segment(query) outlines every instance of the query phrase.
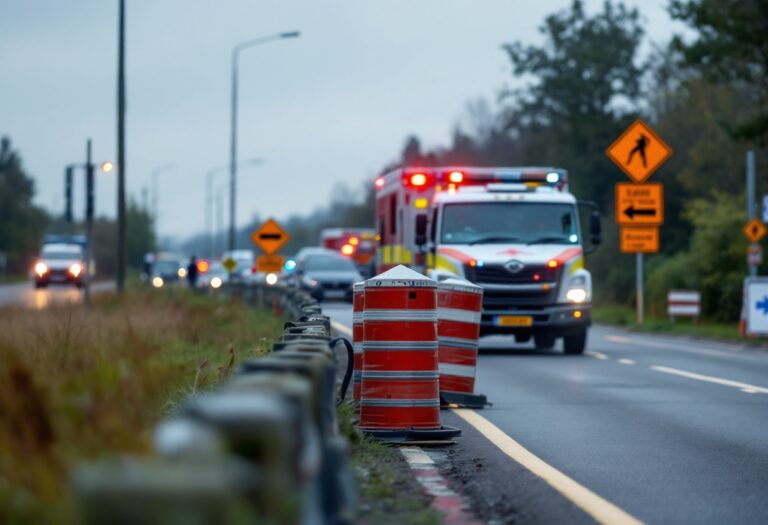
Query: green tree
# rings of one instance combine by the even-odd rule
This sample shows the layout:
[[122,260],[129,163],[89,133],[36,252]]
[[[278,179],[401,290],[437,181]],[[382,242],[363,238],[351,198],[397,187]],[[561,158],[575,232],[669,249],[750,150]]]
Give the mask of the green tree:
[[618,171],[602,153],[635,114],[633,107],[641,93],[641,82],[646,66],[638,62],[637,54],[643,35],[638,10],[625,7],[622,3],[605,2],[601,11],[591,16],[586,13],[582,0],[575,0],[570,8],[547,16],[540,29],[545,41],[540,45],[525,45],[520,42],[505,45],[515,77],[532,79],[525,87],[507,93],[506,99],[514,101],[507,114],[508,125],[527,144],[522,160],[528,164],[558,164],[573,172],[572,187],[579,196],[606,203]]
[[673,18],[684,22],[697,32],[696,37],[692,42],[685,42],[684,38],[677,36],[673,42],[674,47],[682,52],[685,62],[703,73],[708,80],[746,88],[744,94],[753,107],[753,111],[749,117],[728,123],[728,128],[734,137],[763,142],[768,138],[768,38],[768,3],[764,0],[670,0],[669,13]]
[[7,255],[9,272],[22,273],[28,270],[29,263],[39,247],[42,234],[49,220],[45,211],[31,203],[35,193],[34,181],[27,174],[23,168],[20,155],[12,149],[10,138],[4,137],[0,140],[0,251]]

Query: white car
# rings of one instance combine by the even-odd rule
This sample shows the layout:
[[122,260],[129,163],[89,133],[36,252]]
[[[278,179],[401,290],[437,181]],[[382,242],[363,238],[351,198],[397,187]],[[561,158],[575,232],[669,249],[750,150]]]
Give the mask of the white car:
[[85,285],[86,274],[84,249],[82,245],[73,243],[48,243],[43,245],[33,269],[33,276],[36,288],[43,288],[52,283],[73,284],[79,288]]

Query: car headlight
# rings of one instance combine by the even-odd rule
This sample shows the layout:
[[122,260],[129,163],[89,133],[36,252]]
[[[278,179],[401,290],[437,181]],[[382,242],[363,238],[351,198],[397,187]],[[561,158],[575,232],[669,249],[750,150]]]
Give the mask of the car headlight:
[[159,288],[163,286],[164,282],[162,278],[163,277],[157,276],[152,279],[152,284],[155,288]]
[[278,280],[278,278],[277,274],[273,273],[269,273],[265,276],[265,280],[266,284],[271,286],[277,284]]
[[178,272],[177,273],[180,279],[186,277],[187,273],[187,270],[184,268],[179,268]]
[[566,296],[566,300],[575,303],[581,303],[587,300],[587,291],[583,288],[572,288],[567,291]]
[[68,270],[71,275],[76,278],[79,276],[82,271],[82,267],[79,263],[75,263],[70,266]]
[[38,262],[35,266],[34,270],[37,275],[42,277],[42,276],[48,272],[48,268],[47,265],[41,262]]
[[318,286],[319,284],[317,280],[306,277],[302,279],[302,282],[309,287],[313,288]]
[[215,277],[210,280],[210,286],[215,289],[217,289],[221,287],[222,286],[222,282],[221,278],[217,277]]

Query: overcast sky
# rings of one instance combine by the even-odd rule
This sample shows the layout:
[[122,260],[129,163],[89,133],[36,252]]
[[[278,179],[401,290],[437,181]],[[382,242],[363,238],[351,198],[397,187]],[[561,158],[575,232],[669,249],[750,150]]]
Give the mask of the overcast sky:
[[[129,193],[140,200],[142,187],[151,187],[152,170],[171,163],[174,167],[158,176],[161,235],[186,235],[204,230],[206,171],[229,162],[230,53],[233,45],[244,40],[283,31],[301,30],[301,38],[278,41],[245,51],[241,57],[239,158],[262,157],[264,165],[240,169],[237,222],[242,225],[256,213],[279,218],[323,205],[337,181],[357,187],[399,153],[406,135],[416,133],[427,147],[446,144],[468,101],[482,96],[493,102],[499,89],[510,80],[508,60],[499,45],[516,40],[541,42],[537,28],[547,14],[570,5],[566,0],[127,0],[127,183]],[[114,159],[116,147],[116,0],[0,0],[0,134],[9,136],[38,185],[37,203],[59,214],[63,206],[63,171],[65,164],[82,161],[87,136],[94,140],[95,160]],[[627,1],[641,8],[650,38],[661,43],[680,27],[668,19],[665,0]],[[98,176],[97,213],[114,215],[116,187],[114,173]],[[82,215],[82,175],[76,179],[76,214]],[[587,0],[590,13],[602,5],[602,0]],[[228,181],[223,172],[216,178],[217,191]]]

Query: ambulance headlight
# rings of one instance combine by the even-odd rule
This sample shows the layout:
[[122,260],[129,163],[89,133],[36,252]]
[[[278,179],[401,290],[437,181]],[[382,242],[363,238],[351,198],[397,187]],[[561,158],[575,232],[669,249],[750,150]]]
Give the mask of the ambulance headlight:
[[560,177],[559,173],[555,172],[550,172],[546,174],[545,179],[547,183],[551,184],[555,184],[560,181]]
[[577,303],[582,303],[586,301],[588,296],[586,289],[582,288],[570,288],[566,294],[566,300],[570,302]]

